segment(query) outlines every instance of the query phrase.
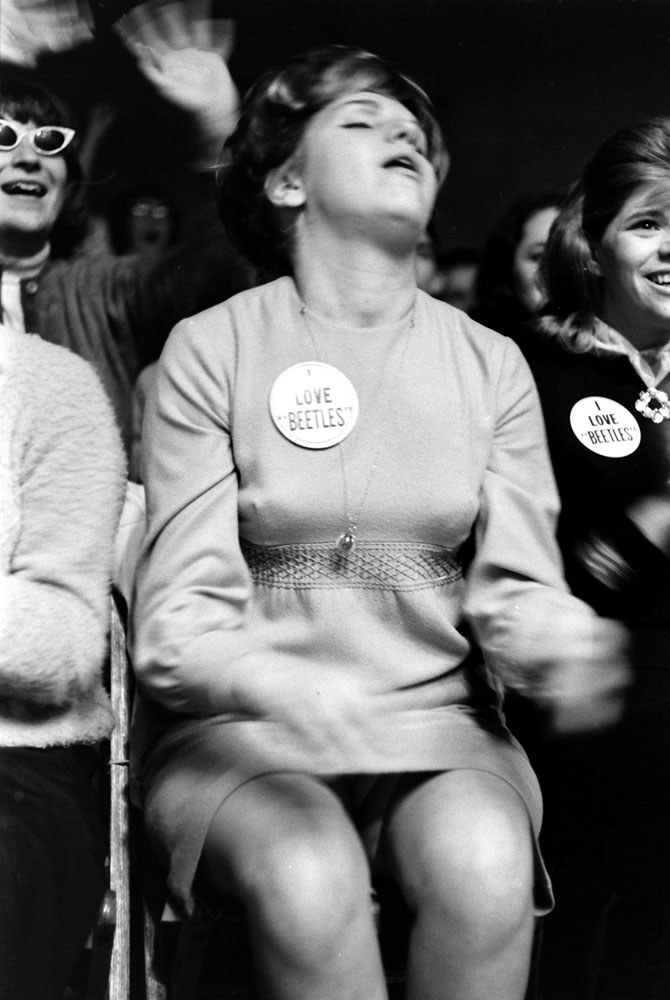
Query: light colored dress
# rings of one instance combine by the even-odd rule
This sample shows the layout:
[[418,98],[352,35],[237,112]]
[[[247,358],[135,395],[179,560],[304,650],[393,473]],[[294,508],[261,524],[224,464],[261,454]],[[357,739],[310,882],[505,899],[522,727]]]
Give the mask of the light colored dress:
[[[187,901],[206,832],[215,810],[231,791],[250,776],[283,769],[329,775],[476,768],[497,774],[520,792],[536,834],[541,820],[541,793],[525,755],[504,727],[498,708],[503,684],[521,686],[559,652],[542,640],[547,620],[563,619],[590,635],[595,615],[566,592],[554,538],[557,501],[534,384],[517,346],[419,291],[413,320],[364,330],[340,326],[303,312],[293,280],[285,278],[247,292],[179,324],[169,338],[147,408],[144,466],[149,530],[140,566],[132,620],[132,652],[141,692],[134,734],[149,830],[170,861],[170,888]],[[347,678],[356,689],[394,697],[392,710],[380,710],[366,734],[317,754],[280,720],[250,718],[236,700],[236,679],[262,662],[291,680],[318,676],[326,697],[330,677]],[[307,362],[330,366],[320,388],[344,374],[356,388],[359,418],[343,443],[324,448],[301,446],[284,433],[287,426],[337,424],[350,397],[334,392],[305,408],[304,384],[288,370]],[[347,556],[335,548],[351,514],[357,521],[357,545]],[[281,405],[271,395],[279,377],[290,388]],[[472,634],[484,651],[485,665],[470,640]]]

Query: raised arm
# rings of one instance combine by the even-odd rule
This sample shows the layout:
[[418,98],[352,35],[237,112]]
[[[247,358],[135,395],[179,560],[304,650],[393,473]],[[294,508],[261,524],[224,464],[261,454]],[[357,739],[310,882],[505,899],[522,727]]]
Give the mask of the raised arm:
[[0,50],[3,62],[35,68],[39,58],[44,52],[62,52],[91,41],[93,35],[89,18],[83,15],[84,4],[79,0],[13,0],[2,4],[0,11]]
[[234,22],[226,19],[212,19],[209,15],[209,0],[198,0],[185,2],[150,0],[125,14],[115,25],[116,32],[126,46],[136,57],[138,67],[160,95],[191,116],[197,127],[201,144],[197,165],[204,168],[215,164],[224,141],[234,127],[238,109],[238,93],[227,66],[234,42]]

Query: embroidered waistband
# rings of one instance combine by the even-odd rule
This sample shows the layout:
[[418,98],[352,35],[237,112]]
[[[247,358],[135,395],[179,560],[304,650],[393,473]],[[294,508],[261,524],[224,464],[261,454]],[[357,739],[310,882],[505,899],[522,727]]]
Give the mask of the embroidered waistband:
[[358,541],[355,549],[346,555],[339,554],[332,542],[262,546],[240,538],[241,549],[255,583],[261,586],[294,589],[337,588],[359,588],[401,591],[425,589],[452,584],[462,578],[462,568],[455,552],[443,547],[419,543]]

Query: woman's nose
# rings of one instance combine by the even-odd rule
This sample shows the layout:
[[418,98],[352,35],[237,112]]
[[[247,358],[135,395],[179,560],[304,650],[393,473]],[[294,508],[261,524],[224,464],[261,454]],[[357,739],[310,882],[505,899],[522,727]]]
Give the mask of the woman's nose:
[[417,148],[421,141],[421,130],[417,122],[404,119],[392,122],[389,129],[389,137],[393,140],[406,140],[412,147]]
[[30,141],[27,133],[21,137],[20,141],[13,151],[12,159],[14,163],[19,163],[23,165],[39,165],[39,158]]

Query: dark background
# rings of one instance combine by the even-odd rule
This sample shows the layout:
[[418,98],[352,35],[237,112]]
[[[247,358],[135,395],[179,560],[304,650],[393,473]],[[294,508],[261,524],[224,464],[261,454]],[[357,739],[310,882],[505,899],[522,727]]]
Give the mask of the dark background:
[[[437,207],[437,228],[445,245],[480,245],[498,215],[517,194],[565,186],[578,174],[585,160],[612,130],[650,115],[670,114],[670,0],[214,0],[214,12],[237,21],[237,42],[231,66],[242,90],[262,71],[307,46],[328,42],[359,44],[391,59],[421,83],[435,102],[452,157],[452,168]],[[132,61],[103,27],[97,41],[67,54],[47,59],[40,68],[50,82],[83,112],[95,101],[112,101],[120,107],[119,119],[101,150],[92,188],[93,203],[104,201],[114,190],[139,179],[159,177],[170,185],[172,169],[185,150],[171,135],[174,116],[156,101],[135,70]],[[98,0],[101,22],[122,0]]]

